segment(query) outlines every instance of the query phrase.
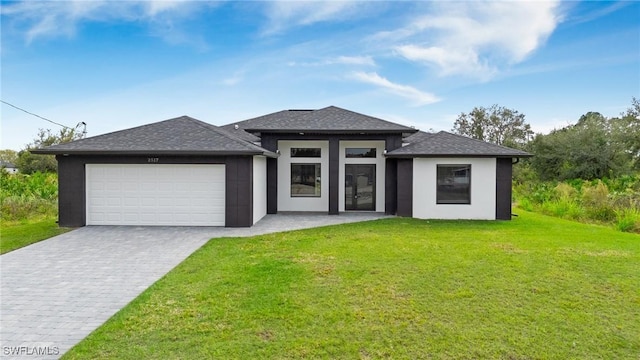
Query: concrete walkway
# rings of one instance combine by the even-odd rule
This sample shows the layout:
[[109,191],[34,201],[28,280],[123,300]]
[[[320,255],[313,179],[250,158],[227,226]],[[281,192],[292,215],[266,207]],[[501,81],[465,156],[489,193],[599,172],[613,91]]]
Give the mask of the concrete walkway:
[[0,358],[56,359],[102,324],[152,284],[172,269],[211,238],[230,236],[251,236],[269,233],[383,218],[384,215],[373,213],[345,213],[338,216],[318,214],[288,214],[268,215],[251,228],[94,226],[81,228],[0,256]]

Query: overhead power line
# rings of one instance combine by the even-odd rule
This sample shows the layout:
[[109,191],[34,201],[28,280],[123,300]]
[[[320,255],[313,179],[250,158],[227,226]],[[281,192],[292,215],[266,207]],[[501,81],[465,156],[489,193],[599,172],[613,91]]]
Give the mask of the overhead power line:
[[70,130],[75,130],[75,129],[51,120],[44,117],[28,111],[15,105],[14,105],[3,100],[0,100],[0,102],[1,102],[16,109],[24,112],[28,114],[39,118],[46,121]]

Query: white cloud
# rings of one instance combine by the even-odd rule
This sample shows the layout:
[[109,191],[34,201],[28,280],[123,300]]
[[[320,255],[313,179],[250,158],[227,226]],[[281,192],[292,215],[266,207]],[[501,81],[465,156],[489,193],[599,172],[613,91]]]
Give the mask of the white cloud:
[[572,24],[578,24],[592,21],[608,15],[626,7],[630,5],[634,5],[632,1],[619,1],[604,7],[598,7],[597,10],[593,11],[573,17],[567,20]]
[[161,13],[170,12],[178,10],[188,4],[187,0],[153,0],[149,1],[145,1],[144,3],[146,7],[146,13],[150,16],[154,16]]
[[394,83],[374,72],[355,72],[351,74],[353,78],[359,81],[375,85],[391,93],[411,100],[415,105],[420,106],[434,103],[441,100],[433,94],[421,91],[411,86]]
[[73,37],[80,22],[87,21],[99,22],[116,21],[140,21],[147,22],[151,28],[151,34],[162,38],[171,43],[189,43],[195,41],[189,37],[181,35],[174,27],[176,19],[183,19],[205,6],[210,6],[209,2],[178,0],[120,1],[98,0],[88,1],[73,0],[69,1],[25,1],[3,5],[0,11],[4,17],[3,21],[9,21],[13,27],[23,32],[27,43],[34,41],[39,38],[50,38],[62,36]]
[[439,69],[442,76],[465,73],[470,73],[481,79],[489,79],[496,73],[496,69],[488,65],[486,61],[482,61],[477,53],[469,49],[463,49],[456,51],[442,47],[435,46],[431,47],[422,47],[414,45],[405,45],[396,48],[397,52],[405,58],[413,61],[425,63],[433,65]]
[[350,20],[357,16],[361,16],[363,12],[362,8],[371,5],[366,2],[340,1],[275,1],[271,2],[267,2],[266,16],[268,17],[268,24],[263,31],[263,35],[271,35],[280,33],[291,27],[298,26],[304,26],[327,21],[335,21]]
[[376,64],[374,60],[369,56],[340,56],[332,61],[335,63],[340,64],[356,65],[360,65],[375,66]]
[[334,64],[343,65],[351,65],[372,66],[376,66],[375,60],[370,56],[340,56],[320,61],[308,62],[302,62],[290,61],[286,64],[289,66],[317,66],[336,65]]
[[239,83],[244,80],[244,71],[240,71],[233,74],[233,75],[222,80],[221,83],[228,86],[233,86]]
[[372,39],[400,42],[395,48],[398,54],[409,60],[418,62],[436,68],[440,76],[465,75],[485,80],[496,74],[500,68],[522,62],[544,43],[562,19],[559,5],[557,1],[547,2],[474,2],[436,3],[430,14],[417,19],[407,26],[396,30],[377,33]]

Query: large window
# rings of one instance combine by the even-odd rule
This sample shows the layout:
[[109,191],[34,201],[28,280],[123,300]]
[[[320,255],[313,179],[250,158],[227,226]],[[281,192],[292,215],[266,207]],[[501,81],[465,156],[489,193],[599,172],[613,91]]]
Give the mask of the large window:
[[321,148],[291,148],[291,157],[294,158],[304,157],[309,158],[320,158],[321,156]]
[[437,165],[437,204],[470,204],[471,165]]
[[376,148],[346,148],[345,151],[345,157],[348,158],[375,158],[376,156]]
[[321,197],[321,164],[317,163],[313,164],[299,164],[295,163],[291,165],[291,197]]

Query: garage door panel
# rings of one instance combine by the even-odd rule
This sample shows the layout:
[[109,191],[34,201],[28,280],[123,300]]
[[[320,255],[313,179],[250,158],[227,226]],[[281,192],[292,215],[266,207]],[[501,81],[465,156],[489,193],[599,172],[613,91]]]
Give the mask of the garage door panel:
[[106,211],[105,216],[108,221],[121,222],[122,220],[122,215],[121,213],[107,212]]
[[172,198],[159,198],[158,200],[157,198],[157,203],[158,207],[170,207],[175,204],[176,205],[184,205],[176,201],[176,199]]
[[224,226],[225,212],[225,165],[149,164],[86,164],[87,184],[87,224],[92,225],[155,225]]
[[[174,184],[170,182],[159,181],[157,184],[157,190],[163,192],[170,192],[174,191]],[[166,195],[168,196],[172,194],[168,193]]]
[[123,181],[122,184],[122,190],[125,191],[130,191],[137,192],[139,189],[139,184],[135,182],[131,181]]
[[[91,190],[104,190],[104,182],[101,182],[97,181],[90,184],[87,184],[87,188]],[[98,174],[97,176],[99,176]]]
[[140,202],[138,198],[134,196],[136,195],[134,194],[125,194],[124,203],[122,204],[126,207],[135,207],[139,206]]

